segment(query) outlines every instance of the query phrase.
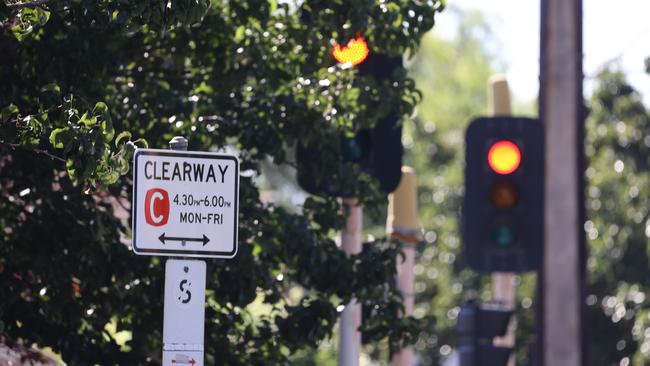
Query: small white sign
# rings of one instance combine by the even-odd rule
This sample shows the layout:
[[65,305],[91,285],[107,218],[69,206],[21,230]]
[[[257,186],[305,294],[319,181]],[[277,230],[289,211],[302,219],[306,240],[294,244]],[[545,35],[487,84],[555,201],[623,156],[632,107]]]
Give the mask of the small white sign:
[[134,156],[132,220],[133,249],[136,254],[145,255],[176,255],[192,257],[204,257],[233,258],[237,251],[239,179],[239,162],[236,156],[213,153],[146,149],[138,149]]
[[166,261],[165,275],[163,336],[163,365],[170,366],[203,366],[205,303],[206,266],[205,261],[171,259]]

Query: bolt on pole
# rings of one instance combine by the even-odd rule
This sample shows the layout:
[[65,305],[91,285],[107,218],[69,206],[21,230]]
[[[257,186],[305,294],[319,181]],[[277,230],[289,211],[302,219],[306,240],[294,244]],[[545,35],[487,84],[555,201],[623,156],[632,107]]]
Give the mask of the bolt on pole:
[[175,136],[169,141],[169,145],[171,150],[180,151],[187,151],[188,145],[188,141],[185,137],[181,136]]

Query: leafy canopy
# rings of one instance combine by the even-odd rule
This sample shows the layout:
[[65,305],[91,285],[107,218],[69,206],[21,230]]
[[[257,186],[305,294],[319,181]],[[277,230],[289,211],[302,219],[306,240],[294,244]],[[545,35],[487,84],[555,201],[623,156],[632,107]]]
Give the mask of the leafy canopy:
[[[191,150],[234,149],[239,153],[243,172],[240,193],[240,251],[234,261],[209,261],[206,324],[206,364],[281,364],[297,349],[312,347],[330,335],[337,316],[336,307],[354,296],[374,306],[375,315],[383,320],[367,326],[371,341],[388,338],[393,347],[416,332],[411,321],[399,318],[400,300],[392,281],[399,246],[378,241],[364,246],[362,254],[348,258],[336,247],[331,235],[343,225],[338,203],[334,198],[310,197],[299,212],[260,202],[260,192],[251,177],[259,173],[261,162],[269,158],[277,164],[294,164],[287,150],[299,140],[314,145],[373,124],[395,104],[408,116],[419,98],[413,83],[402,69],[385,82],[357,75],[356,69],[334,65],[330,55],[331,46],[363,33],[374,51],[397,55],[415,50],[422,34],[433,26],[434,15],[442,9],[442,2],[381,1],[341,2],[310,1],[302,3],[267,1],[143,0],[38,0],[27,2],[9,1],[0,3],[0,150],[0,329],[15,337],[53,347],[70,364],[160,364],[163,259],[134,256],[125,244],[129,243],[128,212],[131,190],[128,174],[134,149],[144,146],[165,148],[172,135],[189,137]],[[340,175],[336,151],[323,151],[322,175],[338,179],[349,194],[358,195],[372,212],[385,202],[374,181],[352,164]]]

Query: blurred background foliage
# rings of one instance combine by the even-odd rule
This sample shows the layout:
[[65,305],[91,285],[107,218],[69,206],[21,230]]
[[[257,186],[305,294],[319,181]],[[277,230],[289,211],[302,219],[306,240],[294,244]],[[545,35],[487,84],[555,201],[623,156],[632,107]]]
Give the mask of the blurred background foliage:
[[[462,255],[459,221],[463,190],[464,130],[472,118],[488,114],[487,85],[488,78],[499,71],[502,67],[495,41],[489,26],[479,12],[463,12],[450,8],[458,23],[454,38],[449,39],[436,36],[435,29],[424,37],[419,51],[409,69],[423,95],[423,101],[418,105],[416,118],[405,126],[406,163],[414,167],[418,175],[420,215],[425,238],[415,270],[416,276],[416,317],[434,316],[435,322],[419,338],[415,346],[421,357],[422,364],[438,364],[451,356],[455,343],[455,325],[461,303],[465,300],[491,301],[492,297],[491,276],[480,276],[467,268]],[[533,341],[532,327],[534,326],[533,301],[535,275],[515,276],[518,300],[517,317],[519,323],[517,357],[518,364],[528,364],[530,347]],[[530,116],[531,106],[513,96],[513,114]]]
[[625,75],[614,67],[602,71],[597,77],[597,84],[589,102],[589,117],[587,121],[586,148],[588,167],[585,173],[588,182],[586,196],[587,220],[584,227],[589,245],[587,298],[589,330],[586,334],[590,358],[604,365],[650,365],[650,328],[647,278],[650,274],[650,262],[648,254],[650,241],[650,191],[650,114],[641,96],[627,81]]

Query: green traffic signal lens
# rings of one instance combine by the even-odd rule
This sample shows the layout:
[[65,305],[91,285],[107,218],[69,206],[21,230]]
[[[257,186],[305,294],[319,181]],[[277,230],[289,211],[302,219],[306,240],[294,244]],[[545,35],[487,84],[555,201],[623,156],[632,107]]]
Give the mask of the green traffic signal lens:
[[371,146],[371,141],[370,132],[367,130],[361,130],[353,137],[342,137],[340,141],[340,148],[342,160],[345,162],[352,162],[359,163],[368,156]]
[[499,180],[492,184],[490,191],[490,200],[495,207],[505,209],[513,207],[517,203],[519,199],[519,194],[518,190],[516,186],[512,181],[508,180]]
[[492,233],[492,238],[495,243],[500,247],[505,248],[509,247],[515,242],[516,238],[515,231],[510,225],[501,223],[503,224],[497,224]]
[[344,137],[341,141],[341,153],[344,161],[358,161],[360,158],[362,153],[361,148],[357,142],[355,138]]

